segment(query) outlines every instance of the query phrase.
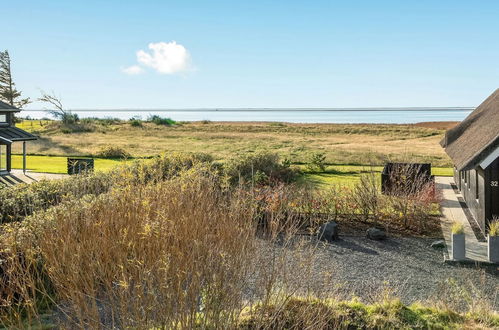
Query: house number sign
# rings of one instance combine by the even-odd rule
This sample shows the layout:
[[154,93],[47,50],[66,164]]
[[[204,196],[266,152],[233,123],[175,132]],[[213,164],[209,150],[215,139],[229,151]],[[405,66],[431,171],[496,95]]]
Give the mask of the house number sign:
[[494,187],[499,187],[499,181],[491,181],[491,186]]

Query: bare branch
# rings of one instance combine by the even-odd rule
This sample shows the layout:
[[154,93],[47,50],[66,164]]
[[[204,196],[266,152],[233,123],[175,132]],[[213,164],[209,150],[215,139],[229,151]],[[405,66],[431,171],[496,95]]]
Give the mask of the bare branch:
[[38,101],[48,103],[54,107],[59,111],[64,113],[65,111],[61,99],[54,94],[56,93],[49,94],[45,92],[41,89],[40,91],[42,95],[38,100]]

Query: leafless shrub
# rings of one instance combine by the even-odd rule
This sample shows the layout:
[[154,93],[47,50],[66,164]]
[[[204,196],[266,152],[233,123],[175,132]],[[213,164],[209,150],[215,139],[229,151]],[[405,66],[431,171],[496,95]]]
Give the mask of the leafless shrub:
[[357,208],[357,210],[362,216],[364,221],[368,221],[371,217],[376,225],[378,223],[382,202],[379,177],[372,169],[369,173],[362,175],[359,182],[355,187],[353,191],[352,198]]
[[433,209],[433,203],[437,201],[437,196],[435,189],[434,182],[428,178],[425,174],[421,173],[414,165],[408,164],[394,167],[391,172],[389,188],[386,187],[388,211],[391,211],[392,219],[400,219],[404,227],[417,226],[421,231],[426,228],[426,224],[430,216]]

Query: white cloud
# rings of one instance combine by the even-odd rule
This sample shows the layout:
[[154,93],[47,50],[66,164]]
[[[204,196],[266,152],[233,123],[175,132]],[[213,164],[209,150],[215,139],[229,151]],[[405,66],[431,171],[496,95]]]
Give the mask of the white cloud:
[[131,65],[133,66],[126,67],[121,69],[121,71],[127,74],[132,75],[137,75],[143,73],[144,71],[140,66],[136,65]]
[[137,59],[139,63],[147,67],[151,67],[161,74],[171,74],[190,70],[190,55],[186,48],[182,45],[178,44],[174,41],[167,43],[166,42],[150,43],[148,47],[152,52],[147,52],[143,50],[139,50],[137,53]]
[[144,72],[144,67],[148,67],[153,69],[162,74],[172,74],[192,70],[190,54],[184,46],[176,43],[176,41],[172,41],[170,42],[163,42],[151,43],[148,45],[149,51],[140,50],[136,53],[138,64],[123,68],[120,70],[123,72],[130,75],[136,75]]

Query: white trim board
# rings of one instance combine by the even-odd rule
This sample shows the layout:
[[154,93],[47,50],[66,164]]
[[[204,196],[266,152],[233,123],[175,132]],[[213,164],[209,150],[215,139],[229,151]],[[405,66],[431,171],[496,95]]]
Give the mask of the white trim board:
[[480,164],[480,166],[484,169],[485,169],[497,159],[499,158],[499,145],[495,150],[488,155]]

